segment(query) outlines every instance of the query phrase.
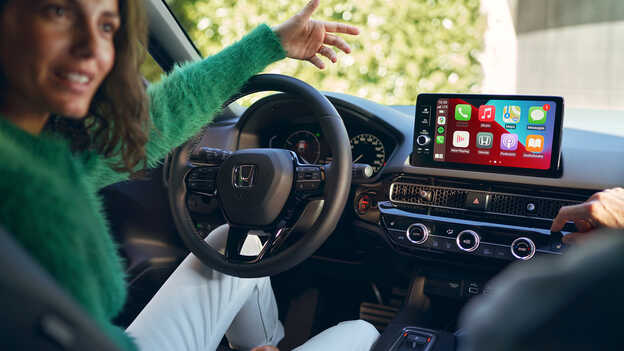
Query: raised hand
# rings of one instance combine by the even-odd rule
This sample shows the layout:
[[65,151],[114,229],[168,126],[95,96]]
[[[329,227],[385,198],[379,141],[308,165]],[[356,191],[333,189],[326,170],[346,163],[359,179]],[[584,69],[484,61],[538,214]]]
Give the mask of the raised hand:
[[309,61],[320,69],[324,69],[325,65],[321,59],[317,54],[327,57],[330,61],[335,63],[337,60],[336,52],[329,46],[333,46],[346,53],[350,53],[351,49],[344,39],[332,33],[340,33],[354,35],[360,34],[357,27],[341,23],[321,21],[311,19],[312,15],[319,5],[320,0],[311,0],[300,12],[283,23],[274,27],[273,30],[281,40],[284,49],[290,58]]

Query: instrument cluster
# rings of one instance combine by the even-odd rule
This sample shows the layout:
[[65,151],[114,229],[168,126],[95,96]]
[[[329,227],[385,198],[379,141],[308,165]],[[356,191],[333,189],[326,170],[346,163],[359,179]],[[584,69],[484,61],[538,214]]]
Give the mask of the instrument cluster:
[[[332,155],[320,129],[316,124],[295,124],[286,129],[276,130],[274,134],[269,137],[268,143],[268,147],[273,148],[281,148],[294,151],[298,156],[302,162],[310,164],[327,164],[332,162]],[[384,166],[394,146],[394,142],[388,137],[376,131],[358,126],[352,129],[347,126],[352,151],[353,163],[361,163],[370,165],[374,171],[373,176],[377,175]]]

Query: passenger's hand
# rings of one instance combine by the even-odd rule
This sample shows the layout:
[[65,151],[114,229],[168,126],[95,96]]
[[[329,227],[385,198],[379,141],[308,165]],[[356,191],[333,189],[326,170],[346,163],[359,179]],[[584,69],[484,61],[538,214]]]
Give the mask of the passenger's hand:
[[273,30],[281,39],[282,45],[287,54],[287,56],[291,58],[309,61],[320,69],[325,67],[324,63],[317,54],[327,57],[330,61],[335,63],[337,60],[336,52],[328,46],[333,46],[341,50],[346,53],[350,53],[351,49],[344,39],[331,33],[341,33],[355,35],[359,34],[359,29],[353,26],[341,23],[320,21],[311,19],[312,15],[318,6],[320,0],[311,0],[300,12],[283,23],[274,27]]
[[590,231],[594,229],[603,227],[608,228],[624,228],[624,188],[615,188],[602,191],[593,195],[584,203],[577,205],[562,207],[553,222],[551,229],[553,231],[560,231],[568,221],[573,221],[580,232],[566,235],[563,238],[564,243],[568,243],[585,239],[588,237]]
[[266,346],[261,346],[251,349],[251,351],[278,351],[280,350],[276,347],[269,345],[264,345]]

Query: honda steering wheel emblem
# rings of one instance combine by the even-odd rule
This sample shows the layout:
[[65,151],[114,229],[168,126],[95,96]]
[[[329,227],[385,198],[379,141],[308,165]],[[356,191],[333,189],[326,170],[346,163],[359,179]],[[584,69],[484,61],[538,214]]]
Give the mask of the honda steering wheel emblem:
[[238,189],[250,188],[254,186],[255,180],[256,171],[257,165],[237,165],[233,171],[233,175],[232,179],[234,187]]

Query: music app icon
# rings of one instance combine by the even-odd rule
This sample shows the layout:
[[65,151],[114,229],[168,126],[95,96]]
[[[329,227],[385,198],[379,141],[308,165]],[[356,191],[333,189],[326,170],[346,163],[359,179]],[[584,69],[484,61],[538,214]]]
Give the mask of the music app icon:
[[481,122],[493,122],[495,119],[495,106],[491,105],[481,105],[479,108],[478,120]]

